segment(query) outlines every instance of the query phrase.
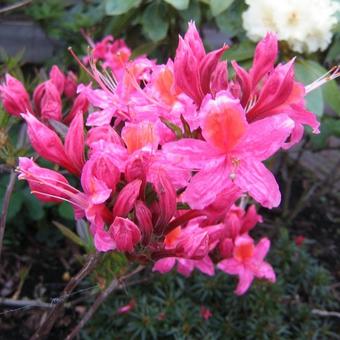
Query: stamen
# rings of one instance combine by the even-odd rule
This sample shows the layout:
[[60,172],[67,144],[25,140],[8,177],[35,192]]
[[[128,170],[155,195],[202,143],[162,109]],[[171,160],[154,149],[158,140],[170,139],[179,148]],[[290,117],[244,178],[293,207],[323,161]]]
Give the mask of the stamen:
[[340,65],[332,67],[326,74],[325,74],[320,77],[310,84],[306,86],[305,87],[306,94],[307,94],[312,91],[328,82],[328,81],[333,80],[340,76]]
[[258,99],[258,96],[254,95],[252,96],[251,96],[246,105],[245,109],[246,113],[250,111],[255,105]]
[[62,200],[63,201],[65,201],[71,204],[72,205],[74,205],[83,210],[85,208],[83,207],[77,203],[67,199],[63,197],[59,197],[59,196],[46,193],[34,190],[30,192],[33,194],[43,195],[45,196]]

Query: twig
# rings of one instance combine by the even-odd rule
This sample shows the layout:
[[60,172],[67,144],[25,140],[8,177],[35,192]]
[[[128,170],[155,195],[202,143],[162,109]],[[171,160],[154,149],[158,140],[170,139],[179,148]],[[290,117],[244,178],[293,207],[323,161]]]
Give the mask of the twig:
[[115,278],[105,290],[101,293],[99,295],[93,304],[88,310],[84,316],[75,328],[68,335],[65,340],[71,340],[76,336],[77,336],[80,331],[84,326],[92,317],[93,315],[104,301],[108,298],[111,293],[119,288],[123,282],[132,276],[144,269],[144,266],[138,266],[135,270],[119,278]]
[[0,299],[0,304],[5,305],[19,307],[33,307],[50,308],[53,306],[52,305],[48,303],[43,302],[39,300],[30,300],[26,299],[20,300],[4,298],[5,299]]
[[13,169],[12,171],[11,169],[9,181],[7,187],[3,200],[3,204],[1,213],[0,224],[0,258],[1,260],[2,247],[4,234],[5,230],[7,214],[11,196],[13,191],[16,179],[16,175]]
[[321,316],[326,316],[326,317],[330,316],[340,318],[340,314],[339,312],[331,311],[322,310],[316,309],[312,309],[312,314],[313,314]]
[[33,1],[31,0],[24,0],[22,1],[21,1],[11,5],[9,5],[0,9],[0,14],[14,10],[25,6],[31,3]]
[[101,257],[101,253],[96,253],[89,255],[85,264],[79,272],[73,277],[71,279],[63,291],[60,297],[49,312],[46,318],[35,333],[31,338],[31,340],[39,340],[44,338],[48,336],[60,314],[62,310],[64,302],[70,294],[88,274],[90,274],[96,266],[99,261]]

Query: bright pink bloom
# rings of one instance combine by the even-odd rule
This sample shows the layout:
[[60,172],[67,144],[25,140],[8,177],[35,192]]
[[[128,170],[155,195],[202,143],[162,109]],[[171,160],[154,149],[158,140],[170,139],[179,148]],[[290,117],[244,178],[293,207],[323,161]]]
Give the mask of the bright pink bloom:
[[284,113],[288,115],[294,122],[295,126],[292,132],[290,142],[282,146],[288,148],[296,143],[302,138],[303,132],[303,125],[307,125],[311,127],[314,133],[319,133],[319,123],[313,113],[306,110],[304,97],[306,96],[306,90],[303,84],[297,82],[294,78],[294,71],[293,67],[294,59],[285,64],[280,64],[274,69],[274,63],[278,52],[276,35],[268,34],[265,38],[259,42],[256,48],[253,65],[248,73],[235,62],[231,62],[236,72],[237,83],[231,85],[230,89],[233,94],[240,98],[242,106],[246,108],[247,114],[247,121],[251,122],[271,116]]
[[61,121],[62,117],[62,103],[60,94],[57,88],[52,81],[46,81],[44,84],[44,93],[39,104],[41,118],[45,120],[53,119],[54,120]]
[[142,243],[145,245],[149,243],[152,234],[153,228],[152,218],[152,214],[150,210],[143,201],[139,200],[137,200],[135,204],[135,213],[142,236]]
[[27,92],[21,82],[15,78],[8,74],[6,74],[5,79],[5,83],[0,86],[0,98],[6,111],[10,114],[16,116],[20,116],[21,113],[28,111],[32,111],[29,96]]
[[117,251],[125,251],[129,252],[133,251],[135,246],[141,239],[141,233],[137,225],[130,220],[126,218],[116,217],[110,227],[109,232],[116,245]]
[[289,136],[294,126],[294,122],[285,115],[277,115],[248,124],[245,118],[245,113],[241,105],[226,92],[220,92],[215,99],[207,98],[201,108],[202,120],[202,134],[206,141],[191,139],[184,139],[163,145],[163,151],[169,160],[180,164],[184,168],[200,170],[192,179],[183,196],[183,200],[187,202],[193,208],[201,209],[213,203],[218,195],[228,186],[231,181],[244,192],[248,192],[251,196],[264,206],[270,208],[278,206],[280,202],[280,192],[274,177],[264,166],[261,162],[271,156],[279,149]]
[[233,253],[233,258],[222,260],[218,265],[219,269],[229,274],[239,276],[239,282],[235,292],[238,296],[244,294],[250,286],[254,278],[266,279],[271,282],[276,282],[276,277],[272,267],[268,263],[263,261],[270,247],[270,241],[266,238],[261,239],[255,247],[253,238],[246,235],[243,235],[236,238]]

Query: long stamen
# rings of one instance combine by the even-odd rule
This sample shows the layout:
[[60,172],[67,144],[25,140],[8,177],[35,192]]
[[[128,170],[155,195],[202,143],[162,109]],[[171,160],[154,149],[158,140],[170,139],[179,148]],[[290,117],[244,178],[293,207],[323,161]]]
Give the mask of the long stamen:
[[312,91],[326,83],[331,80],[333,80],[340,76],[340,65],[332,67],[326,74],[325,74],[320,77],[310,84],[306,86],[305,87],[306,94]]

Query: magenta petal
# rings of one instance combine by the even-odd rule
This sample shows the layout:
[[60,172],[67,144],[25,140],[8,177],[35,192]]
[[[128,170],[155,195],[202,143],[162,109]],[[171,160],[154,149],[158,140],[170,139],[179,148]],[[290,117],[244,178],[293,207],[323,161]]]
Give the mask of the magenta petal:
[[199,171],[192,179],[183,195],[183,200],[189,204],[191,208],[196,209],[202,209],[208,206],[214,202],[219,194],[227,187],[228,183],[228,170],[226,164],[223,159],[217,166],[213,166],[207,169]]
[[236,289],[235,292],[238,295],[243,295],[249,288],[254,279],[254,275],[252,272],[245,269],[242,273],[239,274],[239,281]]
[[186,259],[177,258],[178,262],[177,267],[177,271],[181,274],[186,277],[189,277],[194,269],[194,265],[195,261]]
[[262,262],[264,258],[267,254],[269,250],[270,246],[270,240],[267,238],[262,238],[256,246],[255,249],[254,254],[254,258],[257,262],[258,261]]
[[209,164],[213,164],[216,163],[216,157],[218,157],[219,153],[217,150],[213,151],[212,147],[203,141],[189,138],[185,138],[175,142],[171,142],[163,145],[162,150],[168,160],[176,164],[185,169],[195,169],[197,170],[205,167]]
[[169,272],[174,267],[176,260],[176,258],[174,257],[167,257],[169,258],[164,258],[157,261],[154,265],[152,271],[157,271],[161,273],[162,274]]
[[228,274],[233,275],[239,275],[239,273],[242,273],[244,269],[244,266],[238,261],[232,258],[230,259],[225,259],[218,263],[217,268]]
[[273,283],[276,282],[276,275],[271,265],[266,262],[263,262],[257,269],[254,274],[255,274],[256,277],[261,279],[265,279]]
[[195,267],[205,274],[211,276],[215,275],[214,264],[208,255],[201,260],[199,260],[195,261]]
[[248,130],[246,134],[236,147],[239,153],[240,153],[247,157],[253,157],[260,161],[265,160],[271,156],[282,147],[294,128],[294,121],[286,115],[282,114],[280,115],[276,115],[256,121],[248,125]]
[[272,174],[262,163],[255,160],[242,160],[238,166],[237,173],[235,178],[234,183],[245,192],[247,192],[258,202],[263,206],[270,209],[279,205],[281,200],[281,196],[279,188],[277,182]]
[[98,228],[95,232],[94,239],[94,243],[95,247],[98,251],[105,252],[115,249],[115,243],[109,234],[109,233],[104,230],[102,230]]

